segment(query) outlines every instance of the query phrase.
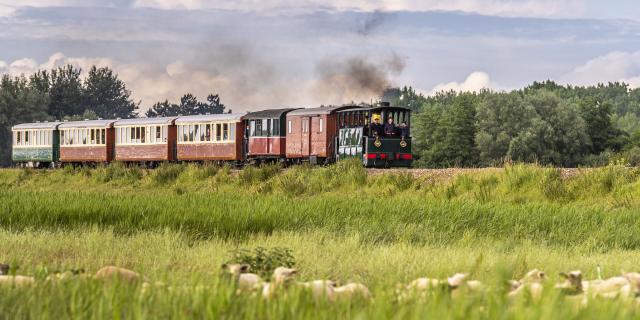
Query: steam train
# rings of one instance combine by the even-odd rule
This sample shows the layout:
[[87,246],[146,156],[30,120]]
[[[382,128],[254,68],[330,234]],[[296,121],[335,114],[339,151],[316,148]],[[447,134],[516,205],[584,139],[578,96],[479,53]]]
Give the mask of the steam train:
[[[55,167],[67,164],[75,165],[108,163],[114,161],[139,164],[152,167],[164,162],[223,162],[237,165],[266,163],[266,162],[326,164],[350,158],[361,159],[365,167],[410,167],[412,162],[409,109],[393,107],[383,102],[375,105],[347,105],[300,109],[272,109],[242,114],[214,114],[170,117],[25,123],[13,126],[12,160],[18,166]],[[378,121],[407,124],[402,131],[383,132],[376,128]]]

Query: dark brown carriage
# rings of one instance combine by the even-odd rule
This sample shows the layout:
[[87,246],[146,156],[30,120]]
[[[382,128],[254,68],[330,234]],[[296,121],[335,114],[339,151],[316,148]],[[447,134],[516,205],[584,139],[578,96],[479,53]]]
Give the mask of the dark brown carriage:
[[273,160],[284,160],[286,157],[286,115],[290,112],[297,109],[289,108],[284,109],[273,109],[254,112],[249,113],[243,117],[245,126],[245,140],[246,158],[257,162]]
[[287,114],[286,133],[286,157],[295,162],[308,160],[312,163],[330,163],[335,161],[335,143],[338,129],[336,111],[351,108],[355,106],[349,105],[304,109],[300,109],[292,111]]

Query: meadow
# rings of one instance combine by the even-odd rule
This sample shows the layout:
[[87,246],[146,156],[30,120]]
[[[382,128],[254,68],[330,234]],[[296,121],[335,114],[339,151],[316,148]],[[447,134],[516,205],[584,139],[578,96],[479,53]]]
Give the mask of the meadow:
[[[583,170],[566,177],[560,169],[528,165],[510,165],[503,168],[464,172],[445,177],[427,174],[416,177],[406,171],[370,175],[357,163],[345,162],[322,168],[302,166],[283,169],[276,166],[252,167],[239,171],[212,165],[165,165],[151,171],[114,164],[105,167],[50,170],[0,170],[0,261],[19,267],[14,272],[38,277],[38,286],[27,288],[0,287],[0,318],[222,318],[226,319],[245,318],[448,318],[513,319],[564,318],[637,318],[640,314],[637,304],[615,300],[595,300],[584,307],[578,307],[553,289],[560,271],[581,269],[587,278],[596,278],[598,265],[604,277],[618,275],[622,271],[640,271],[640,170],[617,165]],[[296,289],[270,302],[257,297],[235,296],[231,285],[220,278],[220,265],[230,260],[230,250],[241,248],[253,250],[257,247],[290,249],[301,280],[328,279],[363,282],[373,291],[374,300],[345,303],[314,302],[306,293]],[[437,292],[424,301],[395,301],[395,286],[422,277],[444,278],[458,272],[471,272],[471,277],[487,284],[488,292],[452,299],[447,293]],[[106,285],[90,278],[55,284],[44,280],[52,271],[83,267],[90,274],[105,265],[117,265],[135,270],[150,278],[170,285],[144,292],[140,283]],[[505,280],[520,277],[534,267],[546,271],[550,278],[540,303],[529,299],[507,300]]]

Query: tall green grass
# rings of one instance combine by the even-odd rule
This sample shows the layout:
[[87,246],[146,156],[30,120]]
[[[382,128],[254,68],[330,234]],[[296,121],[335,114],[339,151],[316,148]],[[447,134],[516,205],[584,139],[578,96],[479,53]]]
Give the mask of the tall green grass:
[[[22,289],[0,287],[0,318],[329,318],[477,318],[481,319],[582,318],[637,318],[638,307],[621,301],[596,301],[585,308],[575,308],[552,288],[556,272],[582,268],[588,278],[595,278],[598,265],[608,277],[622,270],[639,271],[640,259],[640,186],[638,169],[613,165],[595,169],[582,169],[571,175],[559,169],[517,164],[498,170],[477,170],[446,177],[430,171],[417,178],[407,171],[370,175],[356,162],[344,162],[328,167],[299,166],[288,168],[265,166],[237,171],[223,165],[165,164],[152,171],[115,164],[94,169],[68,168],[61,170],[0,170],[0,260],[19,266],[18,273],[38,275],[42,280],[49,271],[83,267],[92,273],[103,265],[114,264],[140,271],[155,281],[162,281],[183,289],[158,288],[144,295],[140,284],[107,286],[90,280],[54,285],[40,280],[38,287]],[[295,291],[271,303],[253,297],[236,298],[230,285],[219,280],[219,265],[227,260],[229,249],[290,248],[302,280],[331,278],[342,282],[361,281],[368,285],[375,294],[374,302],[332,305],[313,302],[305,293]],[[437,293],[426,301],[395,302],[394,286],[422,276],[443,277],[465,270],[489,285],[489,293],[456,300]],[[521,276],[530,268],[542,268],[553,278],[541,303],[504,300],[504,280]]]

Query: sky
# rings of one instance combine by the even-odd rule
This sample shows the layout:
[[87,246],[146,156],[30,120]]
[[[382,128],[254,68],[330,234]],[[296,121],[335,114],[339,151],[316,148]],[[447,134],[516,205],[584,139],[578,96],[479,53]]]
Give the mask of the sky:
[[0,0],[0,74],[19,75],[70,64],[86,70],[94,65],[111,67],[124,80],[143,111],[158,101],[176,101],[187,91],[204,100],[209,93],[218,93],[227,107],[237,112],[280,107],[307,107],[373,100],[382,87],[409,85],[425,95],[445,90],[475,91],[484,88],[503,90],[520,88],[532,82],[550,79],[564,84],[589,85],[611,81],[625,81],[633,87],[640,87],[640,1],[552,0],[261,0],[214,1],[198,0],[34,0],[10,1]]

